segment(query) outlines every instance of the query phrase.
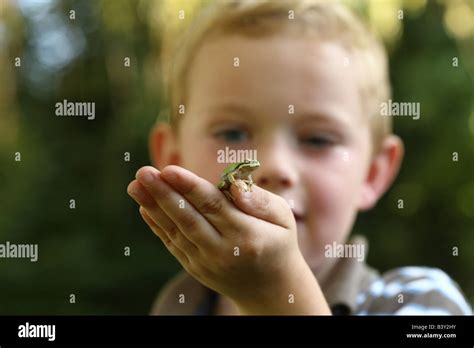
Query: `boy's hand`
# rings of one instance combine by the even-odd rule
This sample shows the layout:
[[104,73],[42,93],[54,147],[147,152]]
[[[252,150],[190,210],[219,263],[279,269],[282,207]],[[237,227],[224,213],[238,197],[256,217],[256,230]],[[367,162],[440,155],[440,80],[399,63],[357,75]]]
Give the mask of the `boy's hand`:
[[[318,291],[319,287],[311,271],[301,255],[297,242],[296,224],[291,210],[287,202],[281,197],[255,186],[252,192],[241,192],[235,187],[230,187],[235,203],[231,203],[219,189],[209,182],[178,166],[167,166],[161,173],[153,167],[143,167],[137,172],[136,179],[128,186],[128,192],[140,205],[140,212],[145,221],[186,270],[190,274],[205,285],[219,293],[229,297],[237,304],[242,312],[261,314],[291,314],[295,306],[291,309],[288,299],[301,292],[300,286],[306,284]],[[325,303],[316,307],[323,312],[328,309]],[[311,308],[311,304],[304,303],[305,308]]]

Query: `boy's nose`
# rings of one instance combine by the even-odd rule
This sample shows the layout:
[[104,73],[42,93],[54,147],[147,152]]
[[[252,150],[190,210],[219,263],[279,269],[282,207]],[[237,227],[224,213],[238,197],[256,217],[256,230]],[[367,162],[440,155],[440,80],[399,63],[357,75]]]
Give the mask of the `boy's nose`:
[[257,185],[275,193],[288,189],[294,186],[297,180],[297,172],[291,160],[286,156],[282,156],[282,152],[273,150],[271,153],[267,153],[263,156],[258,158],[261,164],[261,168],[252,175]]
[[292,186],[292,182],[288,176],[284,175],[274,174],[276,175],[265,175],[260,177],[257,181],[257,185],[270,191],[275,193],[281,190],[286,189]]

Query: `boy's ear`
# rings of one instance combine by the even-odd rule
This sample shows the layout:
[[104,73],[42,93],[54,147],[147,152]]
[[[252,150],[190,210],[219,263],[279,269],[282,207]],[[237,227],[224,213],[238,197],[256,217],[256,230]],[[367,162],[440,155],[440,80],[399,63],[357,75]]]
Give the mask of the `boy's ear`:
[[161,169],[168,165],[180,165],[180,159],[178,149],[178,145],[175,132],[174,132],[169,124],[165,123],[158,123],[152,129],[149,136],[149,148],[151,160],[154,167]]
[[398,173],[400,165],[402,161],[404,150],[403,143],[399,137],[395,135],[391,135],[386,137],[379,152],[375,154],[370,163],[368,173],[364,183],[359,203],[359,210],[364,211],[373,207],[390,186]]

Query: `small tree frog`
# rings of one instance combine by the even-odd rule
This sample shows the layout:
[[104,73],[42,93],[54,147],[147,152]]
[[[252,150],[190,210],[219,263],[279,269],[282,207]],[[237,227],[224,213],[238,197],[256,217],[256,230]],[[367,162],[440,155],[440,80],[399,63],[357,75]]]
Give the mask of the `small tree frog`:
[[259,160],[251,160],[247,159],[245,161],[228,165],[224,170],[221,176],[221,180],[217,186],[226,196],[228,199],[232,200],[232,196],[231,196],[229,191],[232,184],[237,186],[241,190],[247,192],[252,190],[253,181],[250,173],[257,169],[260,165]]

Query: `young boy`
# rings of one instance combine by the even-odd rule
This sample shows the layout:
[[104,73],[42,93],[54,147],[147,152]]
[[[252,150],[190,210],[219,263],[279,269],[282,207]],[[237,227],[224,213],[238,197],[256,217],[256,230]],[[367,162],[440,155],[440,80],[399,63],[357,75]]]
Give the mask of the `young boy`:
[[[169,77],[171,108],[171,124],[158,124],[150,135],[150,149],[154,167],[141,168],[127,190],[139,204],[141,216],[185,269],[161,290],[151,314],[329,315],[334,314],[471,314],[471,309],[452,280],[440,270],[421,267],[403,267],[380,275],[363,262],[367,247],[362,237],[348,238],[357,213],[372,208],[395,179],[403,154],[402,140],[391,133],[391,118],[380,115],[380,104],[390,98],[386,58],[383,48],[348,9],[329,1],[217,1],[206,9],[191,28],[174,56]],[[216,187],[225,164],[217,160],[224,150],[234,154],[241,150],[256,150],[261,167],[252,173],[255,184],[251,192],[244,192],[231,184],[231,201]]]

